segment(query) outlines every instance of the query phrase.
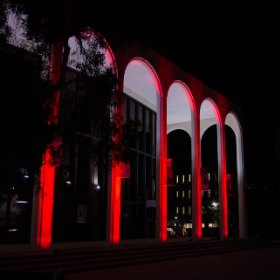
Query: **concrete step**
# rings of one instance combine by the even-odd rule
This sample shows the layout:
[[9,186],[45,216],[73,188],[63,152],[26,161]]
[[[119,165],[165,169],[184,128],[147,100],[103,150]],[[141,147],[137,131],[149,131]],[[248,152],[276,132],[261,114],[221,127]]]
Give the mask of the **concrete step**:
[[[217,250],[198,252],[180,254],[161,256],[156,258],[154,257],[147,257],[142,259],[138,259],[134,260],[132,259],[124,261],[118,261],[110,263],[95,264],[84,266],[78,266],[66,268],[63,268],[62,270],[64,274],[75,273],[94,270],[107,269],[127,266],[144,264],[151,263],[173,260],[181,258],[188,258],[200,256],[203,256],[219,254],[236,251],[255,249],[263,247],[263,245],[259,245],[257,246],[248,246],[241,248],[229,250]],[[43,270],[40,272],[47,272],[50,270]]]
[[194,250],[209,248],[214,246],[218,247],[223,246],[242,246],[243,242],[236,241],[238,242],[211,242],[200,244],[170,244],[166,246],[149,247],[139,248],[123,248],[115,250],[84,251],[78,251],[67,253],[58,253],[50,255],[37,255],[35,259],[33,255],[31,259],[30,257],[23,257],[15,259],[2,259],[0,262],[0,268],[7,268],[16,266],[19,267],[29,266],[30,263],[37,264],[51,264],[59,262],[83,261],[84,260],[100,260],[117,256],[118,258],[133,255],[146,254],[158,253],[161,254],[171,254],[175,251]]
[[232,241],[212,242],[201,244],[188,246],[185,244],[181,244],[165,246],[157,246],[151,249],[151,246],[139,248],[135,248],[104,250],[101,255],[99,249],[96,254],[88,254],[91,252],[73,252],[67,257],[67,253],[60,256],[58,254],[51,258],[44,255],[37,259],[28,260],[8,261],[1,262],[2,271],[12,270],[15,271],[23,271],[48,272],[54,269],[61,269],[65,273],[69,273],[116,267],[121,266],[140,264],[189,257],[217,254],[234,251],[245,250],[263,247],[265,245],[263,241],[249,240],[247,242],[241,241]]

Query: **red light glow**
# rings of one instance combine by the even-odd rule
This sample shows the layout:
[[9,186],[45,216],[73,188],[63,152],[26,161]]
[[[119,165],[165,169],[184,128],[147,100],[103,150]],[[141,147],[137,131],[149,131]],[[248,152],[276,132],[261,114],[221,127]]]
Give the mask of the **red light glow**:
[[119,178],[120,171],[120,167],[119,166],[115,166],[112,170],[112,177],[111,204],[111,210],[110,231],[110,244],[112,245],[119,244],[120,238],[120,224],[121,204],[121,178]]
[[[51,248],[52,234],[53,207],[54,188],[55,176],[55,167],[50,166],[49,163],[51,161],[50,154],[47,152],[45,156],[45,162],[43,162],[41,169],[41,176],[40,183],[42,187],[42,191],[40,191],[39,202],[38,220],[37,237],[37,250],[48,250]],[[62,44],[58,44],[54,49],[54,53],[52,59],[52,82],[53,84],[57,83],[60,79],[60,67],[62,60]],[[56,117],[58,114],[58,107],[60,95],[60,92],[56,92],[55,97],[56,101],[54,113]]]

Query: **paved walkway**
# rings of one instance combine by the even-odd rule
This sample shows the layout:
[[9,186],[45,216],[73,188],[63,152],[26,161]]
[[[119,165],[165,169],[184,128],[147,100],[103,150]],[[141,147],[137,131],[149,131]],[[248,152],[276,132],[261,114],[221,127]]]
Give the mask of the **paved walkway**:
[[280,248],[271,248],[265,247],[265,248],[214,255],[202,257],[187,258],[170,261],[148,264],[117,268],[65,275],[65,280],[83,279],[84,280],[92,279],[113,280],[138,280],[143,279],[148,280],[152,279],[171,280],[185,279],[198,280],[202,279],[213,280],[225,279],[228,280],[251,280],[265,279],[274,280],[280,280]]

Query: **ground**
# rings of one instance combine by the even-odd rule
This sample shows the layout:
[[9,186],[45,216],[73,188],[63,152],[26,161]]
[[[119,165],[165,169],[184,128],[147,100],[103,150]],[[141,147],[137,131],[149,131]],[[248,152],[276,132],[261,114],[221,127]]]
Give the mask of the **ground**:
[[221,279],[234,280],[252,279],[256,280],[261,279],[280,279],[280,272],[279,268],[280,256],[280,248],[271,248],[265,247],[265,248],[214,255],[190,258],[186,258],[156,263],[102,270],[66,275],[65,280],[84,279],[82,280],[93,279],[113,280],[126,279],[140,280],[145,279],[162,279],[190,279],[194,280],[198,279],[217,280]]

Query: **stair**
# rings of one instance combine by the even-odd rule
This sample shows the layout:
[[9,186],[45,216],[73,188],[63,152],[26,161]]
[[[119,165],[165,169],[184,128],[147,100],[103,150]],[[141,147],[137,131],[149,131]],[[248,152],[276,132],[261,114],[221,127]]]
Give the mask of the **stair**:
[[260,248],[266,245],[265,241],[253,239],[254,240],[230,240],[193,242],[171,243],[155,245],[123,248],[118,247],[110,248],[70,251],[64,251],[56,253],[51,252],[47,253],[38,253],[22,256],[0,256],[0,273],[9,271],[25,273],[29,272],[46,274],[56,269],[60,269],[64,274],[80,272],[126,266],[171,260],[182,258],[187,258],[199,256],[205,256],[230,252]]

